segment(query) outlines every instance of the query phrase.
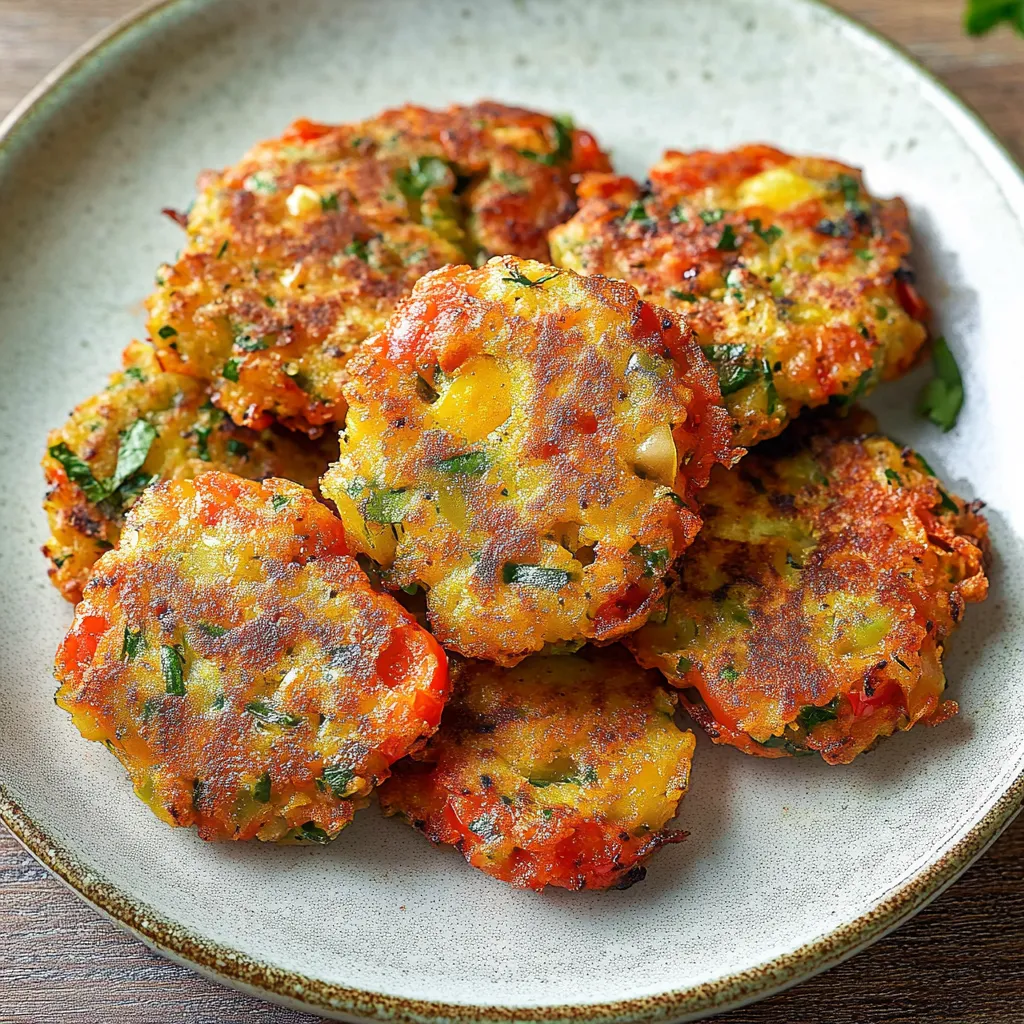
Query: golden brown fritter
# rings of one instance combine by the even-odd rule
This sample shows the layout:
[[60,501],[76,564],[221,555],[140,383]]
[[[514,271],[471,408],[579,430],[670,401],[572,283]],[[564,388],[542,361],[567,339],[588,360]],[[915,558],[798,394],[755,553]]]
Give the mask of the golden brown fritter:
[[686,791],[695,741],[692,733],[681,731],[674,722],[675,698],[659,685],[657,674],[644,672],[617,646],[566,656],[536,656],[509,670],[481,662],[466,662],[456,672],[456,693],[444,714],[441,728],[422,753],[399,763],[379,794],[384,813],[402,815],[433,842],[456,845],[471,865],[515,886],[539,890],[548,884],[569,889],[625,887],[645,877],[643,862],[664,844],[681,840],[686,834],[666,827]]
[[285,477],[312,488],[338,449],[332,440],[315,444],[268,431],[257,432],[233,425],[223,412],[212,406],[204,384],[186,376],[162,371],[152,346],[134,341],[123,351],[123,369],[111,376],[106,390],[80,404],[63,427],[51,432],[42,464],[48,488],[44,505],[52,535],[42,549],[50,561],[49,577],[67,600],[78,602],[92,566],[101,553],[117,544],[126,512],[147,484],[158,479],[190,478],[211,469],[224,469],[248,478]]
[[580,210],[570,222],[551,231],[554,263],[583,273],[615,276],[635,286],[643,297],[685,315],[717,370],[727,405],[736,422],[736,443],[749,445],[775,435],[800,411],[835,399],[845,404],[870,391],[878,381],[895,378],[910,368],[926,338],[927,308],[914,289],[908,259],[911,246],[906,208],[901,199],[877,200],[865,191],[859,170],[830,160],[791,156],[761,144],[726,152],[667,153],[651,171],[648,189],[627,178],[604,174],[588,175],[580,184]]
[[337,505],[354,548],[376,560],[389,587],[424,587],[431,626],[441,642],[465,655],[511,665],[547,645],[580,645],[587,639],[612,640],[640,626],[661,591],[663,574],[700,528],[692,497],[716,460],[731,460],[729,417],[720,403],[715,373],[677,317],[642,301],[629,286],[503,256],[478,269],[451,266],[424,277],[383,330],[354,357],[339,462],[323,477],[322,488]]
[[706,526],[681,562],[659,610],[627,643],[643,666],[659,668],[683,693],[683,702],[714,740],[763,757],[817,752],[831,764],[846,763],[898,728],[906,731],[918,722],[935,725],[956,712],[956,703],[941,698],[946,685],[941,660],[947,637],[961,620],[966,604],[986,598],[987,522],[977,513],[981,503],[966,503],[945,491],[921,456],[879,435],[844,437],[839,423],[814,436],[798,431],[760,449],[731,471],[715,471],[702,499]]
[[201,838],[326,842],[343,828],[396,761],[436,729],[449,686],[444,651],[390,597],[375,592],[347,550],[341,524],[309,491],[283,480],[251,482],[226,473],[207,473],[191,481],[178,480],[151,486],[129,514],[119,548],[104,555],[96,565],[70,631],[57,653],[58,700],[87,739],[102,740],[126,767],[138,795],[169,825],[197,826]]
[[498,252],[548,259],[546,232],[575,210],[574,176],[583,171],[607,169],[609,163],[591,136],[561,119],[492,102],[436,112],[408,105],[363,122],[336,126],[297,120],[282,137],[259,144],[233,168],[200,177],[199,195],[187,218],[188,243],[177,262],[160,269],[157,292],[149,300],[150,328],[166,367],[214,381],[214,401],[238,423],[259,429],[275,419],[312,433],[345,414],[341,394],[345,359],[359,343],[382,327],[395,304],[426,271],[448,264],[480,261]]

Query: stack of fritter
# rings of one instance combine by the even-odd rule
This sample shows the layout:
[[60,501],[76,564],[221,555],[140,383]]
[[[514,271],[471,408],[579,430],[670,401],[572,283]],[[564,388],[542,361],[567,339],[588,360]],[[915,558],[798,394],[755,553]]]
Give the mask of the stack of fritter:
[[[871,197],[854,168],[753,145],[727,153],[667,153],[644,186],[615,175],[594,139],[564,119],[485,102],[439,113],[409,106],[354,125],[297,124],[223,173],[203,175],[180,259],[161,268],[149,305],[151,341],[128,346],[121,371],[51,436],[46,456],[52,579],[79,606],[57,658],[58,698],[86,737],[104,741],[127,768],[137,792],[165,822],[197,826],[203,839],[332,840],[379,785],[381,805],[495,877],[522,887],[604,888],[635,883],[652,852],[685,836],[669,826],[687,789],[695,737],[679,725],[678,704],[716,741],[762,757],[817,754],[831,764],[847,763],[894,731],[942,721],[958,710],[944,695],[943,648],[968,603],[986,597],[987,526],[978,509],[947,492],[922,457],[885,439],[853,402],[914,365],[927,341],[927,307],[914,289],[905,205]],[[962,398],[951,387],[939,419],[949,427]],[[341,518],[316,499],[317,478]]]

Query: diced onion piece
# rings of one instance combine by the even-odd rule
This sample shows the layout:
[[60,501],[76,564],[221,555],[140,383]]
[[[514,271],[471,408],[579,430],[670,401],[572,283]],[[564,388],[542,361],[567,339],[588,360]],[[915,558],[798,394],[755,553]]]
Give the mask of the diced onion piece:
[[286,206],[290,214],[295,217],[306,216],[321,209],[321,198],[318,192],[306,185],[300,184],[295,186],[286,199]]
[[670,426],[663,423],[638,445],[635,460],[636,469],[646,478],[655,480],[670,486],[674,483],[678,468],[678,456]]

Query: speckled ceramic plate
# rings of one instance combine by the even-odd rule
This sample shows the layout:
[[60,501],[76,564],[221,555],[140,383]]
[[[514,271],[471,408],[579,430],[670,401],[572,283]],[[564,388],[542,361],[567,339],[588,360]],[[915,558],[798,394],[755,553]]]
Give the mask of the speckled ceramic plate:
[[[1020,173],[974,117],[888,45],[808,0],[522,0],[477,4],[405,0],[177,0],[129,21],[58,75],[8,123],[0,152],[0,492],[5,530],[0,558],[0,812],[37,856],[85,897],[167,954],[229,982],[343,1018],[407,1021],[687,1019],[766,994],[837,962],[905,919],[962,871],[1011,819],[1024,793],[1024,526],[1019,445],[1024,349],[1019,311],[1024,250],[1024,185]],[[896,738],[848,769],[804,761],[757,761],[699,739],[693,788],[680,817],[693,838],[658,855],[644,884],[611,894],[523,893],[471,872],[453,850],[435,851],[407,827],[368,811],[329,849],[205,846],[190,832],[167,830],[131,795],[120,768],[101,746],[84,742],[52,703],[51,657],[71,611],[48,585],[38,547],[45,536],[38,463],[47,430],[103,381],[126,341],[141,330],[141,308],[154,268],[180,245],[180,233],[158,210],[188,204],[197,170],[224,164],[298,115],[344,121],[408,100],[437,105],[481,96],[568,112],[597,132],[623,169],[641,173],[663,147],[722,146],[759,139],[864,165],[872,189],[908,197],[918,237],[922,282],[964,370],[969,398],[957,429],[945,436],[908,413],[919,378],[880,390],[873,404],[893,435],[917,446],[961,494],[988,499],[996,553],[990,602],[971,610],[948,659],[948,672],[964,713],[950,724]]]

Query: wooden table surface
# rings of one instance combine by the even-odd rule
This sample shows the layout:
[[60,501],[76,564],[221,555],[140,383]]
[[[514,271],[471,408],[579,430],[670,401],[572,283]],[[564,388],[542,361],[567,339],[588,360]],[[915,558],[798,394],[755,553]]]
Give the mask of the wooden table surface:
[[[760,1004],[720,1017],[723,1024],[1020,1024],[1024,1019],[1024,816],[962,880],[901,930],[830,972]],[[90,909],[57,882],[0,825],[0,1024],[38,1024],[60,1021],[148,1024],[169,1021],[197,1024],[298,1024],[315,1020],[228,991],[160,958]],[[966,38],[960,28],[961,0],[842,0],[838,5],[901,43],[978,110],[1024,163],[1024,41],[1004,30],[980,41]],[[135,6],[133,0],[0,0],[0,118],[54,65],[78,45]]]

